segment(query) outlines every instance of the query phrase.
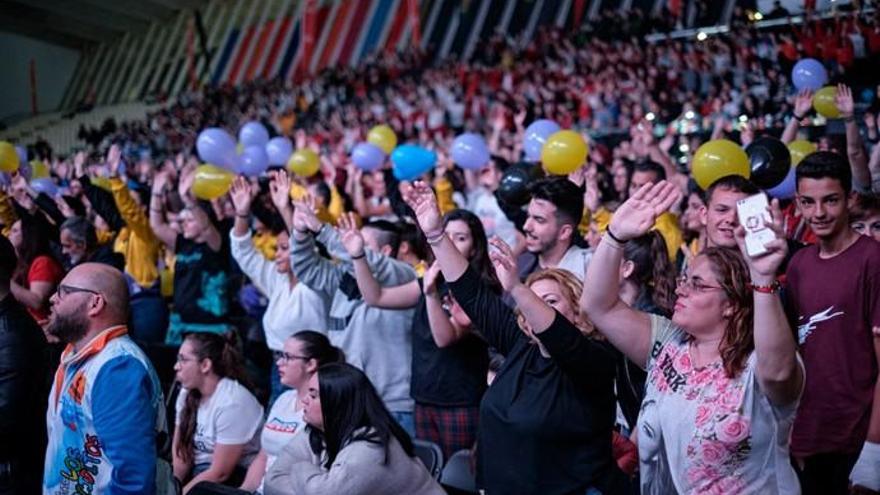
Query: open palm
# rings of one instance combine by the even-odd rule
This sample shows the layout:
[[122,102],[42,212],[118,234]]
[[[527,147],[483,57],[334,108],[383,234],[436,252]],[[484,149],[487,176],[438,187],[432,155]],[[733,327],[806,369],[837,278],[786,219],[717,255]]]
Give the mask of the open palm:
[[271,172],[269,186],[270,194],[273,204],[280,213],[287,211],[290,207],[290,200],[289,196],[290,186],[290,178],[285,170]]
[[433,191],[428,185],[421,181],[417,181],[410,186],[404,186],[402,191],[404,200],[413,209],[420,227],[426,234],[438,231],[442,228],[442,219],[435,195]]
[[340,240],[349,255],[353,257],[357,257],[362,255],[364,251],[364,239],[357,225],[356,219],[353,213],[349,212],[340,216],[338,223],[338,229],[340,236]]
[[638,237],[648,232],[654,225],[658,216],[666,211],[680,199],[680,192],[676,185],[663,180],[655,184],[645,184],[615,211],[608,228],[613,232],[614,236],[624,241]]
[[250,185],[247,180],[242,175],[235,178],[230,189],[230,196],[235,209],[235,214],[242,216],[248,215],[250,211],[252,200],[252,195]]

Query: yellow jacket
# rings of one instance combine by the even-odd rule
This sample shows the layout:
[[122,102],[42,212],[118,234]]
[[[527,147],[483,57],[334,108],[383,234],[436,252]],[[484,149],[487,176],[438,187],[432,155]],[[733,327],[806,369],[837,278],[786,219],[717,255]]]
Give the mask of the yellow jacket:
[[457,208],[457,206],[453,199],[453,186],[451,182],[444,177],[438,177],[434,183],[438,204],[441,214],[445,214]]
[[[326,207],[319,205],[316,215],[318,219],[325,223],[328,223],[335,226],[339,218],[344,212],[344,204],[341,196],[335,186],[329,186],[331,195],[329,205]],[[308,191],[305,187],[297,183],[292,183],[290,189],[289,196],[295,201],[301,199]]]
[[11,203],[11,199],[4,193],[0,191],[0,224],[2,224],[2,235],[8,235],[12,225],[17,220],[17,216]]
[[[670,212],[665,212],[657,218],[652,229],[660,232],[664,239],[670,260],[674,261],[683,241],[683,235],[678,224],[678,217]],[[588,209],[584,209],[584,214],[579,225],[579,229],[583,236],[588,230],[591,220],[596,222],[597,228],[600,232],[604,232],[611,220],[613,214],[604,208],[600,207],[593,215]]]
[[126,225],[120,232],[116,239],[114,250],[123,254],[125,258],[125,270],[142,287],[151,287],[159,277],[158,264],[160,249],[160,243],[149,225],[149,221],[146,215],[131,197],[128,189],[124,182],[117,178],[112,178],[110,184],[115,203]]

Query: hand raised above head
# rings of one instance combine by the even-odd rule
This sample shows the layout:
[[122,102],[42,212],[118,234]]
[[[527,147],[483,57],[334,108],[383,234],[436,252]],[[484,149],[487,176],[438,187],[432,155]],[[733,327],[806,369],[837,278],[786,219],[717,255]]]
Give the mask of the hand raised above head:
[[626,241],[647,233],[655,224],[657,217],[671,208],[681,197],[681,193],[678,187],[672,183],[662,180],[655,184],[645,184],[640,188],[616,210],[608,227],[613,236],[622,241]]
[[412,208],[416,215],[416,219],[423,232],[427,235],[433,235],[442,231],[442,219],[436,197],[432,189],[428,185],[421,181],[416,181],[411,185],[404,182],[401,188],[401,193],[405,202]]
[[364,256],[364,250],[365,246],[364,239],[360,230],[357,225],[357,219],[354,213],[348,212],[341,215],[338,221],[338,229],[340,236],[340,240],[349,255],[353,258],[360,258]]

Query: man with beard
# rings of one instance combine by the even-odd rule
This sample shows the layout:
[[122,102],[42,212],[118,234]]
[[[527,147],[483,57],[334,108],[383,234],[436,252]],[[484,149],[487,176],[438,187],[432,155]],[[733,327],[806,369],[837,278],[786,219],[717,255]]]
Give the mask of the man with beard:
[[552,177],[537,181],[529,187],[531,199],[527,209],[527,219],[523,227],[527,252],[522,254],[517,261],[519,277],[523,280],[531,273],[540,269],[555,268],[566,269],[580,280],[584,278],[584,271],[591,254],[589,250],[577,246],[578,227],[583,211],[583,193],[574,183],[563,177]]
[[45,404],[48,369],[45,352],[46,342],[41,329],[11,293],[11,281],[17,262],[17,256],[12,244],[6,237],[0,236],[0,495],[23,495],[38,493],[41,479],[40,467],[45,447],[45,430],[40,415]]
[[162,394],[158,378],[148,359],[127,335],[128,299],[127,285],[121,272],[104,264],[84,263],[75,267],[62,281],[50,301],[52,308],[46,332],[67,343],[50,392],[47,414],[48,439],[43,484],[44,494],[78,493],[153,493],[158,482],[165,483],[165,476],[157,476],[157,444],[167,438]]

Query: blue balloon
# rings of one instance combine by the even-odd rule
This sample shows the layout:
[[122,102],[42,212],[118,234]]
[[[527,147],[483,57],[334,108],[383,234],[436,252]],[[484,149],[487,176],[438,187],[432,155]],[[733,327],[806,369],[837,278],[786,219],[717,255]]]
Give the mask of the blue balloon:
[[18,155],[20,164],[20,167],[26,164],[28,164],[28,159],[26,148],[22,146],[15,146],[15,149]]
[[795,87],[799,90],[803,90],[808,89],[815,92],[825,86],[828,81],[828,75],[826,70],[822,63],[815,59],[810,58],[806,58],[797,62],[792,70],[792,81]]
[[44,193],[50,196],[55,196],[58,190],[56,185],[52,179],[48,178],[39,178],[31,181],[30,186],[36,191],[40,193]]
[[352,162],[361,169],[365,171],[373,171],[380,167],[385,162],[385,154],[383,150],[374,144],[363,142],[354,146],[351,153]]
[[8,173],[4,172],[0,172],[0,186],[2,186],[7,187],[11,185],[11,177]]
[[231,171],[235,171],[238,160],[236,153],[236,144],[234,138],[227,132],[220,128],[209,128],[201,131],[197,139],[196,146],[199,156],[203,162],[219,166]]
[[260,122],[254,121],[249,121],[243,125],[239,132],[239,142],[242,142],[243,147],[256,146],[264,147],[269,142],[269,135],[267,130]]
[[526,128],[524,136],[524,150],[527,161],[534,162],[540,161],[542,151],[544,144],[551,135],[562,129],[556,122],[546,119],[542,119],[533,122]]
[[293,152],[293,145],[290,139],[283,137],[276,137],[269,140],[265,147],[266,154],[268,155],[269,165],[285,166]]
[[490,158],[490,154],[484,138],[478,134],[466,133],[455,138],[450,151],[451,157],[456,164],[465,169],[476,170],[481,168],[489,162]]
[[783,199],[790,199],[794,197],[796,192],[796,178],[795,167],[791,167],[784,180],[779,184],[771,188],[766,190],[767,194],[772,197],[782,200]]
[[437,158],[436,153],[420,146],[408,144],[404,144],[394,149],[391,154],[392,168],[394,177],[402,181],[411,181],[417,179],[428,171],[435,165]]
[[237,172],[249,177],[253,177],[258,176],[264,172],[269,166],[269,158],[263,146],[254,145],[246,147],[242,152],[240,157],[240,161]]

